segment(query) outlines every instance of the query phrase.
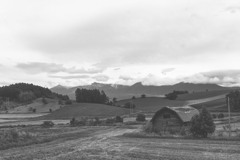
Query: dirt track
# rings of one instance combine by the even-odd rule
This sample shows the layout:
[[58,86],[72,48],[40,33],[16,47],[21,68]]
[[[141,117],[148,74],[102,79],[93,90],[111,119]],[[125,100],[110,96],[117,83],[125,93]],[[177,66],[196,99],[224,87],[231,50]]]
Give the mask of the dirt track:
[[115,127],[111,127],[107,128],[97,129],[88,136],[72,140],[66,140],[62,139],[47,143],[34,145],[6,150],[0,152],[0,159],[5,159],[9,160],[12,159],[23,160],[42,159],[57,160],[94,159],[165,159],[178,159],[187,160],[194,159],[198,160],[207,159],[240,159],[240,142],[226,141],[193,140],[166,139],[148,138],[130,138],[119,136],[125,133],[136,131],[136,129],[119,128]]

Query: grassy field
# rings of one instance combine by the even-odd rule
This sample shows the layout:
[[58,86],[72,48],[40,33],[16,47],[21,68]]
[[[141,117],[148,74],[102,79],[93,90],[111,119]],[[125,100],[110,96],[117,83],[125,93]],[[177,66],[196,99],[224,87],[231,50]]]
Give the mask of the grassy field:
[[228,110],[226,104],[226,99],[224,98],[220,99],[219,99],[211,101],[198,104],[192,105],[194,108],[199,109],[201,109],[204,105],[209,111],[220,112],[227,112]]
[[181,106],[185,104],[185,102],[184,101],[170,100],[164,98],[158,97],[148,97],[144,98],[138,98],[131,100],[133,99],[122,100],[117,102],[116,104],[119,105],[123,105],[128,102],[133,102],[136,106],[135,110],[146,112],[155,112],[163,107],[168,106]]
[[70,119],[74,117],[76,118],[85,117],[108,117],[120,115],[123,115],[129,112],[127,109],[117,107],[113,106],[105,105],[101,104],[85,103],[75,103],[72,105],[66,106],[52,113],[42,117],[39,118],[44,119]]
[[39,98],[33,101],[33,102],[29,104],[23,105],[17,104],[20,105],[16,107],[12,107],[12,109],[9,109],[8,113],[34,113],[29,109],[36,109],[36,113],[44,113],[49,112],[49,108],[50,109],[53,111],[57,110],[62,106],[58,104],[58,100],[54,99],[45,98],[47,102],[47,104],[45,104],[42,102],[42,98]]
[[22,160],[43,159],[54,160],[70,160],[81,159],[90,160],[94,159],[99,160],[110,160],[114,159],[123,160],[137,159],[144,160],[153,160],[157,159],[172,160],[193,160],[191,159],[200,160],[235,160],[240,159],[240,141],[215,140],[207,139],[193,139],[147,138],[138,138],[122,136],[128,133],[132,133],[138,131],[138,128],[130,127],[132,128],[121,126],[123,127],[76,127],[72,128],[68,127],[63,127],[62,129],[56,128],[45,130],[41,128],[35,128],[31,131],[41,136],[45,136],[58,135],[56,139],[37,144],[32,144],[28,146],[24,146],[0,151],[0,160],[16,160],[14,159]]
[[225,90],[222,90],[218,91],[214,91],[202,92],[198,92],[186,94],[179,95],[177,98],[177,100],[189,101],[190,100],[204,99],[207,98],[214,97],[222,95],[224,95],[230,92],[231,91]]

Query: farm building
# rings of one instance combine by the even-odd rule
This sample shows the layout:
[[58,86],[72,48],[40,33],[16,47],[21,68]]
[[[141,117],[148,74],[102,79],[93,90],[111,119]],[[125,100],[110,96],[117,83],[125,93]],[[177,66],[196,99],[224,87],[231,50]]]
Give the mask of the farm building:
[[196,109],[192,107],[188,106],[183,106],[185,107],[164,107],[156,112],[152,119],[151,120],[153,128],[153,131],[157,133],[166,133],[166,132],[170,133],[174,133],[179,132],[183,129],[187,129],[190,125],[190,122],[193,116],[199,114],[199,111]]

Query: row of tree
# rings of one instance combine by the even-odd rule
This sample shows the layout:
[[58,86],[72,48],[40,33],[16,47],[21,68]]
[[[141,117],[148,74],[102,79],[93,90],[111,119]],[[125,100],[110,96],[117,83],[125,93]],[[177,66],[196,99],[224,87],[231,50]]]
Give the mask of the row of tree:
[[81,89],[77,88],[75,92],[76,102],[81,103],[97,103],[104,104],[108,103],[109,99],[106,95],[104,91],[100,91],[97,89],[89,90],[85,89]]
[[170,100],[174,100],[179,96],[177,95],[184,94],[188,94],[188,91],[175,91],[174,89],[174,91],[165,95],[166,98]]

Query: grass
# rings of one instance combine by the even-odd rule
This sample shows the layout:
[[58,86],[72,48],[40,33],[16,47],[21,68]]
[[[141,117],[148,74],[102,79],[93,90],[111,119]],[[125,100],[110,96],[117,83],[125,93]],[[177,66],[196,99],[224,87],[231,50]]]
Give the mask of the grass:
[[54,112],[44,116],[38,118],[45,119],[69,119],[69,120],[74,117],[76,118],[87,117],[108,117],[127,114],[129,111],[126,109],[113,106],[105,105],[101,104],[85,103],[75,103],[72,105],[66,106]]
[[87,136],[91,135],[91,132],[96,130],[96,128],[86,128],[88,127],[77,128],[65,126],[59,126],[51,128],[44,128],[40,126],[30,126],[26,127],[22,127],[8,128],[0,129],[0,150],[4,150],[17,147],[26,146],[34,144],[40,144],[53,141],[60,140],[69,140],[77,138],[87,137]]
[[177,100],[181,100],[186,101],[190,100],[203,99],[213,97],[222,95],[226,94],[230,92],[229,90],[218,90],[220,91],[215,91],[201,92],[197,92],[186,94],[179,95],[177,98]]
[[209,111],[222,112],[227,112],[228,110],[226,104],[226,99],[224,98],[220,99],[219,99],[211,101],[198,104],[195,104],[191,106],[195,108],[197,109],[201,109],[204,105]]
[[131,100],[133,99],[122,100],[117,102],[116,105],[123,105],[128,102],[133,102],[136,106],[136,108],[134,109],[146,112],[155,112],[163,107],[168,106],[181,106],[185,104],[185,102],[183,101],[173,100],[169,100],[164,98],[158,97],[148,97],[144,98],[138,98]]
[[[140,135],[128,134],[135,132],[136,129],[116,127],[100,128],[90,128],[72,127],[54,128],[50,130],[34,127],[36,128],[31,128],[32,132],[37,133],[42,136],[48,136],[61,135],[65,134],[62,139],[57,139],[52,142],[16,148],[11,150],[0,151],[0,157],[3,159],[16,159],[20,160],[31,159],[57,159],[62,160],[66,159],[70,160],[79,159],[84,159],[88,160],[93,159],[144,159],[148,160],[153,159],[164,159],[189,160],[193,159],[198,160],[208,160],[217,159],[221,160],[228,159],[228,160],[235,159],[240,159],[240,141],[227,140],[199,139],[189,139],[166,137],[162,138],[156,137],[141,137],[144,135]],[[81,138],[81,136],[71,138],[73,134],[78,135],[84,132],[84,135],[88,134],[87,137]]]

